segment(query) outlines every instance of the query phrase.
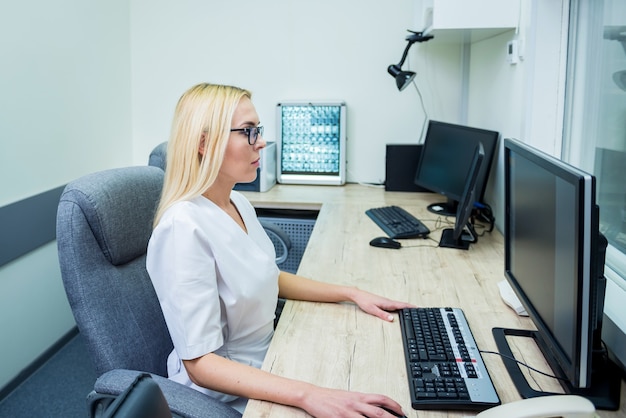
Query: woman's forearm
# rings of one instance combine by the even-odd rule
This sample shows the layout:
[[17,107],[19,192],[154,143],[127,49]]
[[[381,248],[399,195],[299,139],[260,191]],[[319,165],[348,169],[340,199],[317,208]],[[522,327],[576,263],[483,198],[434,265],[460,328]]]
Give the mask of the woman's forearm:
[[354,297],[358,290],[357,288],[338,285],[311,280],[288,272],[281,272],[279,278],[279,296],[287,299],[320,302],[337,302],[354,301]]
[[250,366],[237,363],[214,354],[207,354],[197,359],[184,361],[185,366],[192,381],[198,385],[214,390],[251,399],[261,400],[295,407],[305,410],[311,415],[317,417],[329,417],[336,418],[358,416],[378,416],[382,418],[391,418],[395,416],[381,408],[384,407],[395,411],[398,415],[402,409],[398,403],[383,395],[361,393],[335,389],[325,388],[304,382],[277,376]]
[[193,360],[184,360],[184,364],[190,378],[196,385],[220,392],[251,399],[263,400],[302,408],[306,394],[311,390],[312,385],[302,382],[289,379],[266,372],[251,366],[238,363],[215,354],[208,354]]

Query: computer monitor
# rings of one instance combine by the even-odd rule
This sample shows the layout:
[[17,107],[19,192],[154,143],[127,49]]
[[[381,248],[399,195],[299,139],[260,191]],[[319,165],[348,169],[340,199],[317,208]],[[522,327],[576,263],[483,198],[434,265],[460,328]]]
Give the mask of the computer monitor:
[[429,205],[428,209],[432,212],[448,216],[454,216],[465,185],[466,176],[469,170],[475,148],[478,143],[482,143],[484,149],[485,157],[477,178],[476,189],[476,202],[483,202],[486,184],[489,176],[492,160],[496,149],[499,136],[498,132],[466,126],[430,120],[415,177],[415,184],[447,197],[447,201]]
[[[465,187],[457,208],[454,228],[443,229],[440,241],[440,247],[452,248],[468,250],[470,243],[476,242],[477,236],[473,227],[469,221],[475,201],[476,195],[476,184],[478,177],[485,155],[483,145],[479,142],[475,149],[469,171],[466,175]],[[467,227],[467,234],[463,233]]]
[[[605,289],[604,262],[607,241],[599,231],[599,208],[596,203],[595,177],[517,140],[505,139],[504,146],[505,203],[505,275],[538,330],[534,331],[496,328],[493,332],[500,352],[512,357],[506,336],[524,336],[534,338],[566,392],[587,397],[600,409],[618,409],[621,380],[601,341],[601,332]],[[503,360],[522,397],[546,395],[531,388],[515,362],[504,356]]]

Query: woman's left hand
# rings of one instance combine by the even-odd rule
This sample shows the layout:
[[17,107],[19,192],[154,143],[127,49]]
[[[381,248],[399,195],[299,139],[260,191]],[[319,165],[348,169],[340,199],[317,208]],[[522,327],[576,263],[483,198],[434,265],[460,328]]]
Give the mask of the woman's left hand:
[[389,313],[404,308],[416,307],[416,306],[405,302],[396,301],[361,290],[357,290],[352,298],[353,302],[358,305],[360,309],[369,314],[389,322],[393,321],[394,316]]

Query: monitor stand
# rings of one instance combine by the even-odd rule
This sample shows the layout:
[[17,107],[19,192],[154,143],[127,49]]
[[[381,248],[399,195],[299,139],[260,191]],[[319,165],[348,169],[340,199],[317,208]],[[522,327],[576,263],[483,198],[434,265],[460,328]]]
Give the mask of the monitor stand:
[[431,212],[439,215],[446,216],[456,216],[457,207],[458,205],[458,201],[449,199],[445,202],[441,202],[435,203],[428,205],[427,209]]
[[[592,360],[593,368],[591,379],[591,384],[589,388],[574,388],[566,378],[558,379],[566,393],[582,396],[590,400],[597,409],[610,410],[618,410],[620,406],[621,377],[617,367],[606,355],[599,354],[594,356]],[[544,355],[553,370],[559,370],[558,365],[552,363],[549,356],[543,348],[537,331],[513,329],[493,328],[492,332],[497,346],[507,370],[520,395],[524,398],[553,395],[553,393],[538,391],[530,387],[511,350],[506,337],[511,336],[533,338]],[[557,377],[562,373],[556,373]]]
[[469,222],[466,227],[462,232],[458,239],[454,239],[454,229],[450,228],[442,230],[439,246],[441,247],[468,250],[471,243],[477,242],[477,236],[473,227]]
[[454,230],[450,228],[442,230],[441,238],[439,245],[440,247],[467,250],[469,249],[470,243],[469,241],[464,241],[460,236],[458,240],[454,238]]

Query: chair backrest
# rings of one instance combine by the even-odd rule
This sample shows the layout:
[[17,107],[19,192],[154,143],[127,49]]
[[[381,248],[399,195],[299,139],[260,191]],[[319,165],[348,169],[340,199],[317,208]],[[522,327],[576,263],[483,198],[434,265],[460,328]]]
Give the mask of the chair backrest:
[[155,147],[151,152],[149,156],[148,165],[158,167],[165,171],[166,165],[167,142],[162,142]]
[[85,340],[98,374],[114,369],[133,369],[166,376],[166,360],[173,347],[158,300],[145,266],[145,256],[152,229],[153,218],[163,184],[163,171],[155,167],[139,166],[113,169],[90,174],[76,180],[67,185],[60,199],[57,216],[57,245],[63,283],[71,308],[79,329]]

